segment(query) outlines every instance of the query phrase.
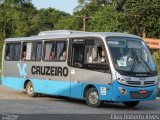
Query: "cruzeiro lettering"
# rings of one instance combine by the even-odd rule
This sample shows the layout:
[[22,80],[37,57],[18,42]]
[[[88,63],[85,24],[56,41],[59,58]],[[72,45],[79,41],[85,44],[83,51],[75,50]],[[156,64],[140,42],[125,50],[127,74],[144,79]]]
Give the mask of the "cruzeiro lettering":
[[57,67],[53,66],[32,66],[31,69],[31,73],[34,75],[43,75],[58,76],[62,76],[67,77],[68,75],[69,70],[68,69],[67,67],[61,67],[55,66]]

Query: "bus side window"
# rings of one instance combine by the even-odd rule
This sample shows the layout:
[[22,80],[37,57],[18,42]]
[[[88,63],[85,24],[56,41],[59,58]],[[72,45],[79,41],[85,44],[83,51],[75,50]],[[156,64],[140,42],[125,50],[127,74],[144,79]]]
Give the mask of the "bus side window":
[[55,46],[55,41],[50,41],[52,42],[45,42],[44,53],[44,60],[47,61],[51,61],[56,60]]
[[83,66],[84,58],[84,45],[82,44],[74,44],[72,48],[72,66],[75,67],[81,68]]
[[84,64],[83,63],[83,68],[86,69],[90,70],[95,71],[106,73],[107,71],[107,73],[111,72],[109,70],[109,63],[108,58],[105,47],[102,41],[98,39],[89,39],[95,42],[91,42],[95,44],[89,44],[85,45],[85,59],[86,57]]
[[41,60],[42,50],[42,43],[40,42],[36,42],[38,43],[33,43],[32,52],[32,56],[31,60],[36,61],[40,61]]
[[57,60],[66,60],[67,54],[66,48],[67,44],[66,46],[66,41],[60,41],[56,42],[56,54]]
[[96,40],[95,39],[95,44],[93,45],[86,45],[85,48],[85,52],[86,58],[85,62],[88,63],[106,63],[107,61],[106,57],[106,53],[105,48],[103,44],[97,46]]
[[8,61],[13,60],[13,43],[6,43],[6,49],[5,60]]
[[5,60],[8,61],[19,61],[20,59],[21,45],[21,43],[6,43],[6,49]]
[[31,60],[32,47],[32,43],[23,43],[22,57],[22,60]]
[[64,41],[48,41],[50,42],[45,42],[44,56],[44,60],[47,61],[56,61],[54,60],[59,61],[64,60],[62,61],[66,60],[67,55],[66,46],[67,44],[66,43],[68,42]]

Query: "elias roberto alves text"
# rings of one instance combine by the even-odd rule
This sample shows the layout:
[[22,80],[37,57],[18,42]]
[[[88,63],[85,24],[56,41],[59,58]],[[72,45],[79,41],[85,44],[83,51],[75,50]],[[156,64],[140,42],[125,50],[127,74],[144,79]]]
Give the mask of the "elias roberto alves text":
[[160,115],[156,114],[158,115],[154,114],[111,114],[111,119],[114,120],[129,120],[127,119],[133,120],[131,119],[136,120],[144,120],[148,119],[153,120],[159,120],[160,119]]

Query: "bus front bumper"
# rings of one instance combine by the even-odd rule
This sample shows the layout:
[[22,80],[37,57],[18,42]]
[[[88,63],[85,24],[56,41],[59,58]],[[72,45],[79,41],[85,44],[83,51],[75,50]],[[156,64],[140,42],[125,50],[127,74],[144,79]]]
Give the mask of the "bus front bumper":
[[123,102],[136,101],[140,101],[155,100],[157,96],[158,92],[158,85],[143,87],[139,86],[139,87],[128,86],[124,85],[121,84],[116,81],[114,81],[112,85],[113,85],[112,88],[112,101],[117,102]]

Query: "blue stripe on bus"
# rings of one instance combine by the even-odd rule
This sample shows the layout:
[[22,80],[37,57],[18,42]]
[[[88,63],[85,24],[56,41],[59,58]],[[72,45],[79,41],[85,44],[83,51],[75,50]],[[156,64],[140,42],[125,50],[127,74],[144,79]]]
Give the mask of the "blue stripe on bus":
[[[99,94],[100,100],[104,100],[117,102],[132,101],[140,101],[149,100],[153,100],[156,98],[157,94],[157,92],[153,92],[157,89],[158,86],[157,85],[148,87],[134,87],[126,86],[119,84],[116,80],[111,84],[113,85],[101,84],[91,84],[97,88]],[[78,83],[61,81],[49,80],[34,79],[30,79],[31,82],[33,83],[35,92],[44,94],[57,95],[70,97],[74,98],[83,99],[83,95],[84,89],[90,84],[86,83]],[[24,90],[24,83],[26,80],[26,78],[5,77],[2,77],[2,84],[6,86],[10,87],[17,90]],[[133,91],[139,91],[142,90],[153,91],[152,95],[149,98],[145,99],[131,99],[130,92]],[[126,95],[122,95],[120,92],[119,87],[123,87],[123,88],[127,89],[128,94]],[[103,93],[101,89],[103,88],[106,88],[106,94]]]

